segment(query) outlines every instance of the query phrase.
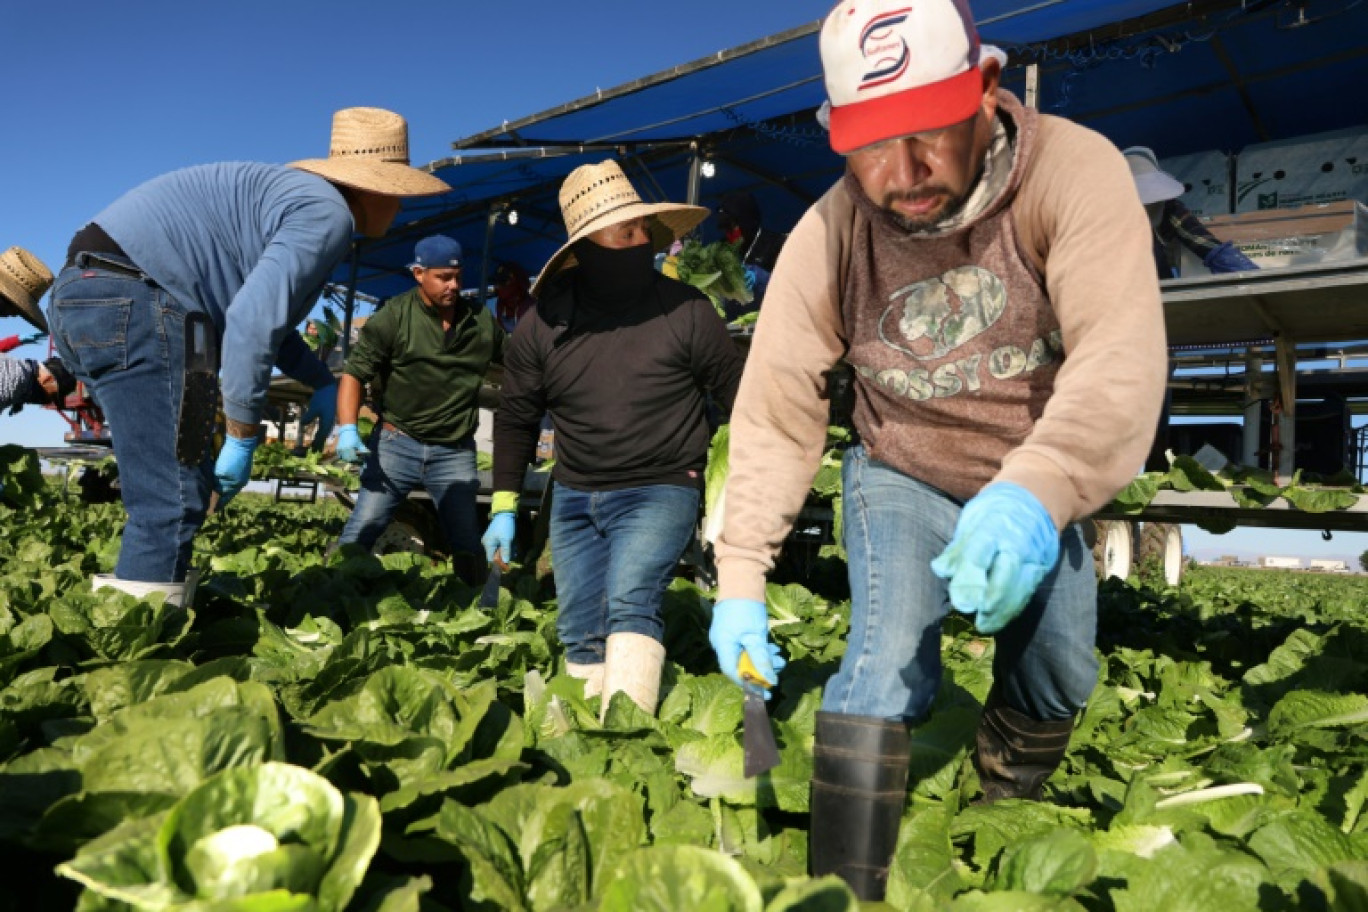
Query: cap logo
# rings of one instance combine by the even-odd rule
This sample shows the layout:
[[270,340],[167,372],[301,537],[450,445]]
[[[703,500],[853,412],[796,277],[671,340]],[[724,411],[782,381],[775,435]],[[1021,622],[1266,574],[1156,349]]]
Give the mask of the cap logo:
[[883,13],[870,20],[860,32],[860,48],[863,57],[873,65],[863,76],[857,90],[862,91],[884,85],[897,80],[907,70],[910,54],[905,39],[894,31],[896,26],[906,21],[912,10],[911,6]]

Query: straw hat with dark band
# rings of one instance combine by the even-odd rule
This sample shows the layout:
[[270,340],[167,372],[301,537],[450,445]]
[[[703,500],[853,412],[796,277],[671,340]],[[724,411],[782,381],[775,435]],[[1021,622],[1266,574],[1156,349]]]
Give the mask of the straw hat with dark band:
[[26,250],[16,246],[0,254],[0,316],[20,316],[43,332],[49,331],[46,320],[37,304],[53,283],[53,275],[43,262]]
[[401,197],[429,196],[449,192],[451,188],[443,181],[433,175],[410,166],[407,122],[400,115],[384,109],[364,107],[342,109],[334,114],[329,155],[327,159],[308,159],[291,163],[292,167],[317,174],[334,183],[377,194]]
[[644,203],[616,161],[608,160],[598,164],[580,166],[569,174],[559,191],[559,203],[569,236],[567,242],[553,254],[539,275],[530,293],[535,297],[548,280],[561,270],[576,264],[571,246],[596,231],[638,217],[652,217],[651,236],[654,249],[659,251],[697,226],[710,213],[707,208],[682,204]]

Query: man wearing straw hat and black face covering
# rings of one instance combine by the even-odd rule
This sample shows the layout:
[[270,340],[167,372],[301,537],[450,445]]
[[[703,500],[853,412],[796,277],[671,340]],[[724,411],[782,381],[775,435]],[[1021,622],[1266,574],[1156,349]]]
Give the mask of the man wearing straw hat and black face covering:
[[[27,342],[36,341],[47,334],[47,325],[37,303],[53,282],[52,274],[41,260],[23,248],[11,247],[0,255],[0,316],[20,316],[40,332],[27,340],[14,337],[0,341],[0,353]],[[58,358],[51,358],[43,362],[32,359],[13,358],[0,354],[0,409],[11,408],[11,415],[21,410],[24,404],[58,404],[75,389],[75,379]]]
[[514,518],[525,469],[534,455],[542,415],[549,411],[555,434],[554,492],[550,531],[558,605],[558,632],[566,648],[568,674],[585,680],[586,696],[602,692],[604,712],[613,693],[624,692],[646,712],[655,712],[664,657],[661,603],[672,570],[694,534],[710,433],[705,412],[705,396],[729,411],[739,381],[743,360],[708,299],[693,288],[656,273],[652,255],[696,226],[708,214],[704,208],[666,203],[644,204],[615,161],[578,167],[564,182],[558,197],[570,240],[550,258],[532,290],[539,303],[518,325],[507,348],[501,402],[494,421],[493,517],[484,538],[487,556],[512,557]]
[[[188,602],[187,581],[193,537],[205,517],[212,489],[223,504],[247,483],[273,366],[316,390],[302,421],[320,420],[317,439],[327,436],[336,412],[336,385],[330,372],[306,347],[295,328],[313,306],[332,268],[347,255],[354,231],[375,238],[385,233],[406,197],[440,194],[450,189],[443,181],[409,166],[407,124],[398,114],[375,108],[349,108],[334,114],[330,156],[283,165],[233,162],[192,167],[155,178],[117,199],[75,235],[48,309],[54,340],[63,358],[90,387],[110,423],[128,518],[115,575],[94,581],[138,595],[160,590],[176,605]],[[228,435],[216,455],[211,444],[220,388]]]

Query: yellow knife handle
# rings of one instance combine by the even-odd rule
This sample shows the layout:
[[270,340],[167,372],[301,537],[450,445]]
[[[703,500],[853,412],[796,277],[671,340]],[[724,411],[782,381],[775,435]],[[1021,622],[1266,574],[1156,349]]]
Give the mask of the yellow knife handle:
[[743,649],[738,660],[737,671],[742,680],[750,684],[765,688],[774,686],[759,673],[746,651]]

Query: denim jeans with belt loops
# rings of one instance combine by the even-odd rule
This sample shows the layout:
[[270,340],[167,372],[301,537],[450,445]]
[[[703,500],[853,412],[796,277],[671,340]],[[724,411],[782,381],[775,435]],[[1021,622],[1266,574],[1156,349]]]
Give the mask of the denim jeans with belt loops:
[[662,484],[586,493],[555,482],[549,529],[558,607],[557,627],[569,663],[598,664],[604,661],[606,639],[612,633],[637,633],[662,641],[665,629],[661,611],[665,587],[697,528],[700,492],[692,487]]
[[87,386],[109,424],[127,518],[115,574],[120,579],[159,583],[184,581],[190,563],[194,536],[206,517],[215,454],[210,446],[198,466],[183,465],[177,458],[178,421],[184,385],[186,307],[147,278],[129,273],[136,268],[124,259],[101,254],[103,261],[81,254],[78,263],[62,270],[53,288],[48,314],[51,334],[60,357]]
[[[947,547],[962,507],[956,499],[868,456],[862,446],[848,449],[843,460],[843,521],[851,590],[851,628],[842,665],[826,686],[822,707],[824,711],[918,722],[927,715],[941,682],[941,622],[951,609],[946,582],[933,575],[929,563]],[[1096,581],[1091,554],[1076,523],[1062,533],[1060,562],[1046,577],[1020,615],[995,636],[994,680],[1009,705],[1042,721],[1067,719],[1084,706],[1095,685],[1099,664],[1094,651],[1096,628]]]
[[475,444],[473,438],[451,445],[425,444],[401,432],[378,425],[370,440],[371,452],[361,476],[361,489],[354,508],[339,538],[339,544],[356,543],[368,549],[374,545],[410,492],[421,486],[432,498],[442,530],[454,552],[483,556],[476,509],[476,497],[479,485]]

